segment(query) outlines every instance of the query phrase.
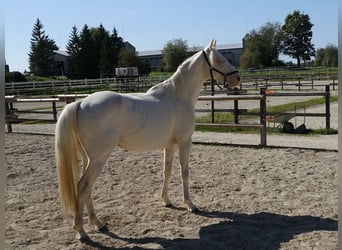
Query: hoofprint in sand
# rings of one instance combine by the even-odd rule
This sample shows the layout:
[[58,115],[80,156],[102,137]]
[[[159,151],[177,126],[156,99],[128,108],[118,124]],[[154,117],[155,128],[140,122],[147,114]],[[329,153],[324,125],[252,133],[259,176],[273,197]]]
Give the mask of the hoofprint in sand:
[[96,184],[93,193],[95,208],[100,218],[106,222],[109,229],[108,233],[99,233],[86,226],[92,240],[87,246],[75,240],[71,220],[64,218],[59,205],[54,157],[54,136],[14,134],[5,134],[6,186],[6,249],[114,249],[118,248],[155,249],[292,249],[337,249],[337,152],[298,149],[270,148],[261,149],[245,147],[194,145],[190,158],[190,193],[195,204],[203,211],[197,214],[187,213],[181,199],[181,180],[176,158],[174,162],[172,177],[169,189],[174,208],[164,208],[160,198],[162,179],[162,150],[138,154],[115,148]]

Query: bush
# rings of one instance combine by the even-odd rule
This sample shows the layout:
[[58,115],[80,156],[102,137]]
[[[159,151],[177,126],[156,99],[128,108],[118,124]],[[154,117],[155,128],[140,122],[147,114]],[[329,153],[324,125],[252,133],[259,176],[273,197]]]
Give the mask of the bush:
[[22,73],[17,71],[12,71],[14,72],[7,72],[5,75],[5,82],[25,82],[27,81],[25,77]]

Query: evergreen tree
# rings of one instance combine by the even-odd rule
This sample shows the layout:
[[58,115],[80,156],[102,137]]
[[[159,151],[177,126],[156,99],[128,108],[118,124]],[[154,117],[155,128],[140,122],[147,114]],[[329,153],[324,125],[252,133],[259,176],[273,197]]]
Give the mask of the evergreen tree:
[[101,44],[100,52],[99,65],[99,69],[100,77],[105,77],[109,76],[113,74],[114,60],[113,55],[114,53],[113,48],[109,35],[105,37],[104,37]]
[[87,25],[84,25],[84,26],[80,35],[80,41],[79,62],[79,69],[80,75],[78,75],[82,78],[98,78],[99,74],[98,73],[98,63],[97,52],[95,48],[95,44],[92,38],[90,30]]
[[120,55],[121,50],[125,47],[124,46],[123,38],[118,35],[118,30],[117,32],[116,28],[113,28],[113,30],[110,38],[112,46],[112,50],[113,50],[112,54],[113,60],[113,68],[118,67],[118,63]]
[[90,28],[85,24],[79,35],[76,26],[73,27],[69,38],[67,49],[69,53],[70,71],[70,77],[75,78],[94,78],[110,76],[113,74],[114,69],[117,65],[120,51],[123,47],[123,41],[121,37],[119,37],[117,32],[114,28],[113,34],[110,35],[101,24],[98,28]]
[[54,40],[49,38],[45,33],[43,29],[43,25],[38,17],[33,28],[32,35],[30,42],[31,43],[29,55],[29,65],[30,71],[36,75],[43,76],[49,76],[53,73],[51,72],[53,65],[53,61],[52,59],[53,51],[59,49],[56,45]]
[[112,68],[113,64],[112,53],[113,55],[112,47],[111,45],[109,32],[107,32],[104,28],[102,24],[97,28],[92,28],[91,31],[92,38],[94,42],[95,46],[96,56],[98,63],[98,73],[100,77],[104,77],[110,75],[108,74],[112,74],[113,69]]
[[69,60],[69,77],[75,79],[75,78],[79,78],[80,74],[79,64],[80,62],[79,58],[80,46],[80,38],[78,30],[76,26],[74,25],[71,32],[67,46],[67,50],[69,55],[68,62]]
[[297,65],[300,66],[301,60],[306,61],[310,60],[312,56],[315,56],[315,51],[314,44],[311,43],[312,35],[312,30],[313,25],[310,21],[310,17],[306,14],[302,13],[302,14],[297,10],[287,16],[285,20],[285,24],[281,27],[284,33],[284,42],[283,53],[297,60]]

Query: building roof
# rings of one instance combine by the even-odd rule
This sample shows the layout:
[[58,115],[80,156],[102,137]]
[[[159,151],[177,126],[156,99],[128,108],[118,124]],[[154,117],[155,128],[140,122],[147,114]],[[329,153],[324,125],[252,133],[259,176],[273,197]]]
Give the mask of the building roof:
[[162,50],[150,50],[146,51],[140,51],[138,52],[138,56],[147,56],[160,55],[162,54]]
[[[216,48],[218,50],[238,49],[242,49],[243,48],[243,44],[241,43],[236,43],[232,44],[227,44],[217,45]],[[162,50],[150,50],[146,51],[139,51],[138,54],[139,57],[148,56],[153,56],[162,55]]]
[[241,43],[236,43],[232,44],[227,44],[217,45],[216,48],[218,50],[233,49],[241,49],[243,48],[243,44]]
[[54,50],[53,52],[60,55],[67,57],[69,57],[69,53],[67,51],[63,50]]

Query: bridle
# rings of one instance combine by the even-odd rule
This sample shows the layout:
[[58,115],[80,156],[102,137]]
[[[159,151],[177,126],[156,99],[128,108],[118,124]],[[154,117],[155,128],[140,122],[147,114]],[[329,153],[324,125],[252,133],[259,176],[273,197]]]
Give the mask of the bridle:
[[[212,87],[215,81],[213,77],[213,71],[214,71],[224,76],[224,80],[223,85],[226,89],[229,86],[226,83],[227,77],[236,73],[239,73],[239,71],[237,70],[232,71],[228,73],[225,73],[213,67],[212,67],[210,63],[207,55],[204,50],[202,50],[204,57],[209,67],[211,80]],[[217,83],[216,81],[216,85],[221,89],[222,89]]]

